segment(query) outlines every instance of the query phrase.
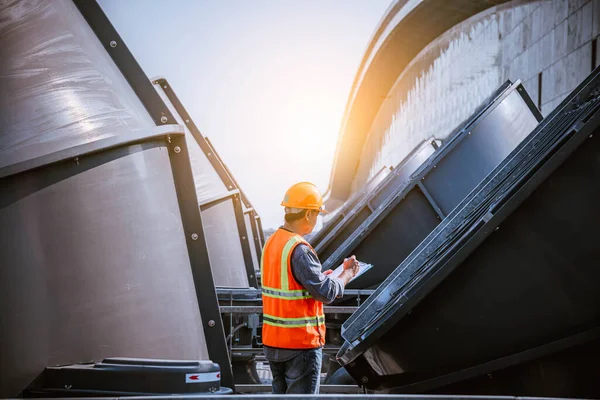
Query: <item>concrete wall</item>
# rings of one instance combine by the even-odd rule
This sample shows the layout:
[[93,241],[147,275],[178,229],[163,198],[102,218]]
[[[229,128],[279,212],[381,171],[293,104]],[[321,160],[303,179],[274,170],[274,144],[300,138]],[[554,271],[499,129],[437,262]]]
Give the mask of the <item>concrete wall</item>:
[[489,9],[450,29],[420,52],[399,77],[381,107],[371,127],[360,157],[360,161],[352,186],[352,192],[358,189],[383,166],[395,166],[422,140],[429,137],[444,139],[455,127],[459,125],[495,90],[505,81],[521,79],[533,100],[546,116],[575,87],[592,71],[592,46],[598,47],[597,39],[600,28],[600,0],[548,0],[528,2],[519,0]]

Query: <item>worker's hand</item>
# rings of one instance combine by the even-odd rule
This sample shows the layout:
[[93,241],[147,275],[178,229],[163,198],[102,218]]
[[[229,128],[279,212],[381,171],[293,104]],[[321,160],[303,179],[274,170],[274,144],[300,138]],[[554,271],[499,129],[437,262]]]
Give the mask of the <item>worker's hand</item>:
[[354,277],[358,273],[359,269],[359,264],[354,255],[351,256],[351,257],[344,260],[343,267],[345,271],[347,271],[351,272],[351,276]]
[[332,271],[334,270],[329,269],[323,272],[324,275],[329,275],[334,272]]

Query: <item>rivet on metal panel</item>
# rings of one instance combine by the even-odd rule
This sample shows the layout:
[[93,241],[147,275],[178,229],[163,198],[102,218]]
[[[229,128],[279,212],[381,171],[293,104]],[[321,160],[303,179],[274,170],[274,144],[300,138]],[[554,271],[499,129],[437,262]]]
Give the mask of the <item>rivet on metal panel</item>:
[[168,120],[169,119],[165,116],[163,116],[162,115],[161,120],[162,123],[166,123]]
[[175,146],[174,148],[174,152],[176,153],[180,153],[181,152],[181,148],[179,146]]
[[593,136],[593,134],[591,134],[590,133],[589,138],[592,138]]
[[500,228],[498,225],[495,229],[495,231],[498,231]]
[[367,383],[368,381],[368,377],[364,376],[361,378],[361,382],[363,383]]
[[434,165],[433,167],[434,169],[437,168],[437,165]]
[[424,177],[423,175],[422,180],[425,180],[425,176]]
[[198,235],[197,233],[193,233],[191,236],[192,240],[194,240],[194,241],[198,239]]
[[250,274],[250,278],[253,278],[255,276],[251,275]]
[[110,41],[110,47],[114,48],[117,47],[117,42],[113,40],[114,41]]
[[209,152],[208,154],[207,152],[207,156],[211,156],[213,154]]
[[242,236],[242,240],[246,240],[246,237],[244,236]]
[[227,187],[230,189],[232,189],[232,186],[230,185]]
[[215,321],[213,320],[209,320],[208,322],[208,326],[210,327],[214,327],[215,325]]
[[186,119],[185,122],[188,123],[191,121],[188,119]]
[[169,86],[165,85],[163,87],[164,89],[168,89],[166,88]]
[[468,135],[471,135],[471,132],[468,132]]

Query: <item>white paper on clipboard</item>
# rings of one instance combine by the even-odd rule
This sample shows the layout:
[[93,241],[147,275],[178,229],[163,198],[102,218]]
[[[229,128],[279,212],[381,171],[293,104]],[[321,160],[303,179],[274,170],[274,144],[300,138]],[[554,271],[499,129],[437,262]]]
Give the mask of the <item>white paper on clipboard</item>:
[[[359,269],[358,273],[354,276],[350,282],[359,277],[366,272],[372,268],[373,266],[372,264],[368,264],[360,261],[358,261],[359,265]],[[330,277],[334,278],[338,278],[342,272],[344,268],[343,269],[343,264],[342,264],[336,268],[330,275]]]

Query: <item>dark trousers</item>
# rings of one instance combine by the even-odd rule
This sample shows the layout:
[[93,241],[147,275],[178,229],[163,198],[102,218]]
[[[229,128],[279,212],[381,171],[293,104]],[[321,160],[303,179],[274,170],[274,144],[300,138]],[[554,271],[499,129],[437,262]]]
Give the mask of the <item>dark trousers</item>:
[[273,377],[272,386],[274,394],[318,394],[319,392],[321,366],[322,362],[322,348],[317,349],[304,350],[290,360],[283,362],[269,362]]

